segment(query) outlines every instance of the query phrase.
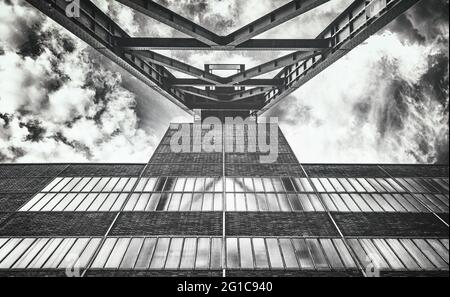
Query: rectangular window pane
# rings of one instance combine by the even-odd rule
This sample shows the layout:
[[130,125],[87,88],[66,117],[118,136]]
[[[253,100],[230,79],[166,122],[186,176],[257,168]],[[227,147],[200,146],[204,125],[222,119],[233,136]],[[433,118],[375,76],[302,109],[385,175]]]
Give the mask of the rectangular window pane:
[[62,260],[75,242],[77,240],[74,238],[67,238],[62,240],[62,241],[47,260],[43,266],[41,267],[46,268],[57,268]]
[[299,262],[301,268],[304,269],[314,269],[314,265],[308,248],[305,239],[301,239],[295,238],[292,241],[295,251],[295,253]]
[[158,238],[157,244],[154,252],[150,266],[150,269],[159,269],[163,268],[165,263],[166,257],[167,254],[170,241],[170,238]]
[[281,238],[279,241],[283,256],[286,268],[297,268],[299,267],[294,250],[290,239]]
[[115,192],[121,192],[124,188],[127,183],[129,178],[120,178],[120,179],[115,186],[113,190]]
[[179,209],[182,196],[182,194],[178,193],[174,193],[171,198],[168,209],[170,211],[178,211],[178,209]]
[[227,260],[227,268],[239,268],[240,266],[239,260],[238,247],[237,238],[227,238],[226,240]]
[[266,241],[271,267],[277,269],[284,268],[283,262],[280,251],[277,239],[271,238],[267,238]]
[[145,238],[144,242],[139,253],[139,255],[136,261],[135,268],[138,269],[147,269],[149,266],[153,254],[157,239],[155,238]]
[[253,255],[251,242],[250,238],[239,238],[240,257],[241,267],[242,268],[252,269],[253,267]]
[[109,181],[110,178],[101,178],[101,179],[95,186],[92,190],[94,192],[99,192],[103,190],[103,189]]
[[183,238],[172,238],[169,250],[167,257],[167,260],[165,265],[165,269],[177,269],[179,265],[181,257],[181,255],[183,244]]
[[316,268],[320,269],[323,268],[328,268],[328,264],[317,239],[306,239],[306,242],[313,260],[315,264]]
[[218,269],[222,267],[221,261],[222,261],[221,255],[222,245],[222,239],[220,238],[212,238],[211,257],[211,269]]
[[146,185],[145,184],[145,189],[144,187],[143,191],[148,192],[150,192],[154,190],[157,180],[157,178],[151,177],[153,178],[149,178]]
[[181,260],[180,267],[182,269],[192,269],[194,268],[194,264],[196,252],[196,238],[186,238],[184,242],[182,258]]
[[145,186],[147,183],[148,182],[148,178],[141,178],[138,183],[134,191],[138,192],[142,192],[144,190]]
[[338,253],[335,248],[331,240],[332,239],[319,239],[320,243],[322,246],[326,256],[332,268],[336,269],[340,269],[344,268],[344,266],[340,258]]
[[130,269],[134,268],[138,255],[142,245],[143,245],[144,239],[142,238],[132,238],[130,242],[126,251],[123,257],[122,261],[120,265],[120,269]]
[[197,250],[197,254],[195,268],[198,269],[207,269],[209,268],[210,246],[210,239],[208,238],[199,238],[198,241]]
[[41,268],[42,266],[47,260],[54,252],[62,242],[62,238],[54,238],[49,241],[39,253],[31,262],[28,266],[28,268],[33,268],[38,269],[36,268]]
[[83,177],[79,183],[78,181],[78,184],[71,190],[74,192],[78,192],[82,191],[87,184],[88,184],[91,179],[90,177],[84,177],[84,179]]
[[192,193],[183,193],[182,196],[179,210],[182,211],[189,211],[191,207],[192,201],[192,197],[193,197]]
[[184,183],[185,185],[186,178],[177,178],[174,189],[174,191],[178,192],[182,192],[184,188]]

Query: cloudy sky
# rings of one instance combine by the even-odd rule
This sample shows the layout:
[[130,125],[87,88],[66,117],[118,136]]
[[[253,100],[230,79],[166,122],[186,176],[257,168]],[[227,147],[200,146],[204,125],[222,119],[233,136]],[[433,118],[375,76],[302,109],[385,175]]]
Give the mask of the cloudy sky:
[[[180,109],[99,54],[22,0],[0,0],[0,162],[146,162],[171,121],[191,121],[190,117]],[[301,162],[331,162],[448,163],[449,45],[448,0],[423,0],[395,21],[316,77],[265,114],[279,117],[281,127]],[[159,0],[158,2],[220,34],[226,34],[284,4],[288,0]],[[333,0],[328,3],[257,37],[262,38],[314,38],[351,0]],[[111,0],[95,0],[96,5],[106,12],[132,36],[183,37],[181,33],[135,12]],[[243,63],[251,67],[286,53],[164,51],[165,54],[202,68],[204,63]]]

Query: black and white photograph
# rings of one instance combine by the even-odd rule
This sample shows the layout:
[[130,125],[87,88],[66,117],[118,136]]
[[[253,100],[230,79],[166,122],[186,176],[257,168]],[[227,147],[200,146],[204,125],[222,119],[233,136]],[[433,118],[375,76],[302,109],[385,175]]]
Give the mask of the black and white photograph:
[[285,284],[294,287],[305,278],[449,278],[449,0],[0,0],[0,281],[6,283],[12,277],[103,278],[144,277],[154,288],[162,286],[169,295],[215,296],[225,294],[262,296],[281,291]]

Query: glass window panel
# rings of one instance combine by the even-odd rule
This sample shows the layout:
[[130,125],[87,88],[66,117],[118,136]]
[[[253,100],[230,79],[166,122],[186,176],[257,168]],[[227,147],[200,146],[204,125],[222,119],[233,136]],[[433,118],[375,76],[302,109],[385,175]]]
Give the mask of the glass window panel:
[[68,192],[72,190],[75,186],[81,179],[80,177],[75,177],[67,183],[61,190],[61,191],[66,192]]
[[386,179],[382,179],[388,182],[390,186],[394,188],[396,190],[394,191],[401,192],[405,192],[405,191],[401,185],[393,179],[391,178],[384,178]]
[[202,209],[200,210],[205,211],[212,211],[213,207],[212,203],[213,201],[213,194],[211,193],[205,193],[203,196],[203,200]]
[[182,269],[193,269],[194,267],[196,251],[196,238],[186,238],[184,242],[182,258],[181,260],[180,267]]
[[323,187],[325,188],[326,192],[335,192],[335,190],[331,184],[328,180],[327,178],[319,178],[320,181]]
[[117,193],[110,193],[106,199],[105,199],[104,203],[100,206],[99,211],[109,211],[118,197],[119,194]]
[[241,267],[242,268],[252,269],[254,267],[253,260],[253,254],[252,250],[251,239],[249,238],[239,238],[240,257]]
[[445,248],[438,239],[427,239],[427,243],[433,247],[433,248],[448,265],[449,262],[449,256],[448,249]]
[[393,269],[403,269],[405,268],[402,263],[397,256],[390,248],[383,239],[374,239],[373,242]]
[[406,181],[405,179],[401,178],[396,178],[396,181],[408,191],[411,192],[416,192],[418,191],[407,182]]
[[233,178],[234,182],[234,191],[237,192],[244,192],[244,188],[243,179],[241,178]]
[[236,211],[245,211],[247,210],[246,206],[245,195],[244,193],[236,193],[235,195]]
[[424,196],[434,204],[438,210],[438,212],[447,212],[448,214],[448,206],[443,203],[436,195],[432,194],[423,194],[423,196]]
[[156,183],[156,185],[153,191],[155,191],[159,192],[163,190],[164,186],[165,183],[167,178],[165,177],[159,177]]
[[117,177],[112,177],[108,182],[103,189],[103,192],[109,192],[113,191],[113,190],[115,186],[118,182],[121,179]]
[[328,264],[317,239],[306,239],[306,242],[313,260],[315,264],[316,268],[320,269],[323,268],[328,268]]
[[420,268],[416,261],[412,258],[408,252],[398,240],[399,239],[386,239],[387,243],[400,259],[409,270],[419,270]]
[[[22,269],[27,267],[27,266],[35,257],[49,241],[49,239],[47,238],[38,238],[28,249],[12,267],[12,268],[17,269]],[[0,245],[1,247],[1,242]]]
[[257,193],[256,196],[257,201],[258,205],[260,211],[268,211],[268,208],[266,196],[264,193]]
[[264,186],[266,192],[274,192],[274,188],[272,182],[270,178],[262,178],[262,179]]
[[198,269],[207,269],[209,268],[210,256],[210,239],[208,238],[200,238],[198,239],[197,252],[195,268]]
[[280,211],[280,207],[279,206],[277,197],[275,193],[269,193],[267,194],[266,194],[269,210],[270,211]]
[[101,239],[99,238],[91,238],[89,242],[84,249],[76,262],[76,267],[86,268],[89,262],[89,261],[93,255],[101,241]]
[[363,212],[370,212],[371,210],[370,206],[367,204],[361,196],[360,194],[352,194],[350,195],[352,199]]
[[222,211],[223,209],[223,205],[222,207],[223,201],[223,195],[221,193],[218,193],[214,194],[214,211]]
[[78,192],[82,191],[85,186],[87,185],[91,178],[89,177],[86,177],[82,178],[72,190],[74,192]]
[[415,212],[417,211],[415,207],[405,199],[403,195],[399,194],[393,194],[394,199],[405,209],[409,212]]
[[266,241],[271,267],[276,269],[279,268],[284,268],[283,262],[279,248],[278,242],[277,239],[273,238],[267,238]]
[[128,200],[128,201],[125,206],[123,210],[126,211],[132,211],[134,208],[139,198],[140,194],[132,194]]
[[154,211],[155,209],[158,211],[166,210],[168,209],[172,193],[160,193],[162,194],[157,193],[153,193],[151,196],[151,200],[149,197],[149,202],[146,207],[146,211]]
[[203,192],[205,188],[205,178],[197,178],[195,184],[194,191],[197,192]]
[[57,268],[72,246],[75,243],[76,239],[74,238],[66,238],[62,240],[62,241],[47,260],[43,266],[41,266],[45,269],[52,268]]
[[437,187],[440,191],[444,193],[448,193],[449,191],[449,185],[447,180],[447,182],[443,179],[438,179],[436,178],[432,180],[441,187]]
[[171,198],[168,209],[170,211],[178,211],[178,209],[179,209],[182,196],[182,194],[178,193],[174,193]]
[[277,194],[280,207],[281,211],[291,211],[291,208],[286,194],[277,193],[279,194]]
[[104,267],[107,268],[118,268],[122,260],[130,242],[130,238],[118,238],[114,247],[108,258]]
[[132,238],[124,255],[121,263],[120,264],[120,269],[130,269],[134,268],[138,255],[144,240],[143,238]]
[[352,257],[347,247],[344,243],[342,239],[334,239],[332,240],[346,268],[357,268],[357,266]]
[[43,197],[36,203],[30,208],[30,211],[38,211],[42,209],[55,195],[58,195],[55,193],[49,193],[47,194]]
[[47,192],[51,191],[51,189],[59,183],[63,178],[58,177],[54,179],[41,191],[43,192]]
[[[373,211],[378,212],[382,212],[384,211],[379,204],[378,204],[373,196],[369,194],[360,194],[361,196],[364,200],[370,207]],[[378,194],[374,194],[377,195],[379,197],[381,197],[382,196]]]
[[376,192],[376,191],[371,185],[365,178],[357,178],[356,180],[363,186],[366,192]]
[[110,180],[109,176],[108,178],[101,178],[101,179],[95,186],[92,190],[94,192],[99,192],[103,190],[103,189],[109,181]]
[[389,204],[381,194],[372,194],[372,196],[375,200],[382,208],[385,211],[389,212],[393,212],[395,211],[393,207]]
[[90,211],[98,211],[98,210],[103,203],[106,199],[108,195],[107,193],[101,193],[97,195],[97,196],[93,202],[89,207],[87,210]]
[[125,192],[130,192],[137,181],[137,178],[130,178],[127,183],[123,190]]
[[194,189],[195,178],[187,178],[186,181],[184,189],[185,192],[192,192]]
[[449,196],[447,195],[438,194],[434,194],[434,198],[435,197],[440,200],[443,204],[443,209],[446,209],[445,213],[446,212],[448,212],[449,202]]
[[353,188],[354,188],[356,192],[366,192],[365,188],[360,184],[358,182],[355,178],[349,178],[347,179],[351,184]]
[[182,249],[183,247],[183,238],[172,238],[169,249],[165,266],[165,269],[178,269],[178,267],[180,262]]
[[373,263],[374,266],[379,269],[380,267],[376,264],[368,257],[366,252],[357,239],[348,239],[348,242],[350,246],[353,250],[360,262],[361,264],[362,262],[363,267],[367,267],[369,264]]
[[275,190],[277,192],[284,192],[285,190],[283,186],[283,184],[280,178],[276,177],[274,178],[272,178],[272,182]]
[[416,178],[417,179],[407,178],[409,179],[405,179],[408,183],[412,185],[414,188],[420,192],[426,193],[427,192],[432,192],[434,191],[432,187],[426,185],[426,184],[422,179]]
[[402,194],[403,197],[420,212],[428,212],[427,208],[426,208],[420,203],[418,199],[409,194]]
[[332,239],[319,239],[320,243],[321,244],[327,258],[332,268],[336,269],[340,269],[344,268],[344,266],[337,251],[336,250],[331,240]]
[[254,188],[256,192],[264,192],[264,190],[263,183],[261,178],[253,178],[254,184]]
[[0,254],[0,261],[10,253],[14,248],[21,240],[21,238],[12,238],[3,243],[2,247],[1,245]]
[[292,241],[295,251],[295,253],[299,262],[301,268],[304,269],[314,269],[314,265],[308,248],[304,239],[294,238],[293,237]]
[[449,239],[442,239],[440,240],[441,242],[448,251],[449,247]]
[[168,249],[170,241],[170,238],[158,238],[157,244],[154,252],[150,266],[150,269],[160,269],[164,267],[165,262]]
[[153,254],[157,239],[155,238],[145,238],[139,253],[139,255],[136,261],[135,265],[135,269],[147,269],[149,266]]
[[122,207],[125,202],[125,201],[129,194],[123,193],[119,195],[111,209],[111,211],[119,211]]
[[237,238],[227,238],[226,241],[227,261],[227,268],[239,268],[240,266],[238,249],[238,245]]
[[64,178],[58,183],[58,184],[53,187],[51,191],[54,192],[60,192],[64,186],[68,183],[69,183],[72,178],[68,177]]
[[135,205],[134,206],[133,211],[144,211],[147,204],[148,204],[149,196],[151,196],[147,193],[143,193],[145,194],[132,194],[134,195],[138,195],[138,197]]
[[329,194],[329,195],[333,202],[336,206],[339,212],[340,211],[345,212],[345,211],[349,211],[349,210],[345,203],[338,194]]
[[215,184],[215,192],[222,192],[223,190],[223,179],[219,177],[215,177],[217,178],[214,178]]
[[63,259],[58,266],[59,269],[64,268],[73,267],[76,263],[79,258],[79,257],[89,241],[89,238],[78,238],[64,257]]
[[182,192],[184,188],[184,183],[185,185],[186,178],[177,178],[174,188],[174,191],[178,192]]
[[382,256],[378,250],[370,239],[362,239],[358,241],[360,241],[361,245],[364,249],[366,252],[368,259],[372,260],[375,267],[382,269],[389,269],[389,265]]
[[181,203],[180,201],[180,206],[179,210],[182,211],[189,211],[191,207],[193,194],[191,193],[184,193],[183,195],[182,193]]
[[345,178],[338,178],[338,180],[340,183],[344,188],[346,192],[354,192],[356,191],[352,186],[349,181]]
[[293,211],[299,211],[303,210],[302,206],[301,205],[298,196],[297,198],[297,194],[288,194],[288,196],[287,196],[291,206],[292,206]]
[[269,265],[265,243],[263,238],[254,238],[252,239],[255,257],[255,262],[256,268],[269,268]]
[[33,243],[36,239],[26,238],[22,240],[16,245],[15,245],[13,249],[5,256],[3,258],[0,262],[0,269],[7,269],[11,267],[27,250]]
[[396,188],[393,187],[386,179],[382,178],[376,178],[372,180],[376,181],[383,189],[384,187],[385,191],[392,192],[397,192]]
[[20,211],[29,211],[33,206],[34,205],[43,198],[46,194],[42,193],[38,193],[22,207],[21,206]]
[[43,211],[51,211],[66,195],[66,193],[58,193],[40,210]]
[[236,211],[234,195],[233,193],[226,193],[226,210],[229,211]]
[[361,211],[360,209],[349,194],[340,194],[340,196],[345,204],[351,212],[357,212]]
[[100,180],[102,178],[96,177],[92,177],[94,178],[91,178],[89,182],[86,185],[81,191],[84,192],[90,192]]
[[58,247],[62,242],[62,238],[52,238],[43,248],[35,258],[28,264],[28,268],[41,268],[42,266]]
[[252,192],[254,191],[254,187],[253,183],[252,178],[243,178],[244,185],[245,191],[246,192]]
[[211,269],[218,269],[222,267],[221,262],[222,261],[221,257],[222,243],[222,239],[220,238],[212,238],[211,255]]
[[158,204],[161,196],[166,196],[169,194],[153,193],[142,193],[140,197],[138,202],[137,202],[135,207],[134,210],[136,210],[155,211]]
[[63,210],[70,204],[77,194],[75,193],[68,193],[53,209],[53,211],[61,211]]
[[120,192],[124,189],[126,184],[127,184],[129,178],[120,178],[120,179],[115,186],[113,190],[115,192]]
[[294,192],[295,190],[294,185],[292,183],[290,178],[288,177],[282,177],[281,179],[285,190],[289,192]]
[[137,192],[141,192],[144,190],[146,183],[147,185],[148,179],[149,178],[141,178],[138,183],[134,191]]
[[279,241],[284,260],[286,268],[297,268],[299,267],[293,247],[290,239],[282,238]]
[[425,195],[421,194],[414,194],[415,199],[416,199],[421,202],[434,212],[438,212],[440,211],[438,207],[428,199],[427,198]]
[[91,266],[93,268],[103,268],[110,255],[112,250],[116,244],[117,238],[107,238],[104,242]]
[[321,196],[323,200],[325,205],[329,211],[337,211],[337,209],[333,201],[330,196],[330,194],[322,194]]
[[431,270],[435,269],[435,267],[430,261],[420,250],[414,243],[412,240],[408,239],[398,239],[410,254],[416,261],[420,266],[423,269],[427,270]]
[[246,193],[246,195],[247,207],[248,211],[257,211],[258,209],[256,201],[256,197],[254,193]]
[[157,178],[153,177],[152,178],[148,178],[147,184],[146,184],[144,189],[143,190],[143,191],[148,192],[150,192],[154,190],[157,180]]
[[215,186],[214,178],[205,178],[205,184],[204,191],[209,192],[214,192]]
[[396,211],[400,212],[404,212],[406,211],[391,194],[382,194],[382,195],[386,200],[395,210]]
[[164,186],[164,190],[162,190],[166,192],[170,191],[173,191],[174,189],[175,183],[175,179],[177,178],[173,177],[167,177],[166,182]]
[[317,178],[311,178],[311,180],[318,192],[326,192],[326,191],[322,184],[321,184],[319,179]]
[[332,185],[334,189],[338,192],[345,192],[345,189],[344,188],[339,182],[336,178],[329,178],[328,180]]
[[448,270],[448,263],[445,262],[436,252],[424,239],[413,239],[414,242],[417,246],[427,257],[435,266],[441,269],[445,269],[446,267]]
[[226,192],[234,192],[234,179],[230,178],[226,178]]
[[191,206],[191,211],[201,211],[202,207],[203,199],[203,193],[194,193],[193,196],[193,200]]

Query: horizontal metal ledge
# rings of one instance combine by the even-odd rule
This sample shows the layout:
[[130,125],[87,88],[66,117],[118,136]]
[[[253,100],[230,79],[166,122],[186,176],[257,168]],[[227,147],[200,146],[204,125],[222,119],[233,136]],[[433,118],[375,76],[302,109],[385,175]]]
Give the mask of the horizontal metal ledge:
[[283,84],[283,79],[250,79],[237,83],[233,84],[232,82],[226,83],[214,83],[206,81],[201,79],[181,78],[165,78],[164,83],[171,86],[215,86],[219,87],[236,86],[255,86],[259,87],[272,86],[278,86]]
[[330,39],[251,39],[236,46],[228,45],[209,45],[193,38],[167,38],[133,37],[119,37],[114,39],[116,47],[135,50],[221,50],[225,51],[242,50],[285,50],[306,51],[330,48]]

